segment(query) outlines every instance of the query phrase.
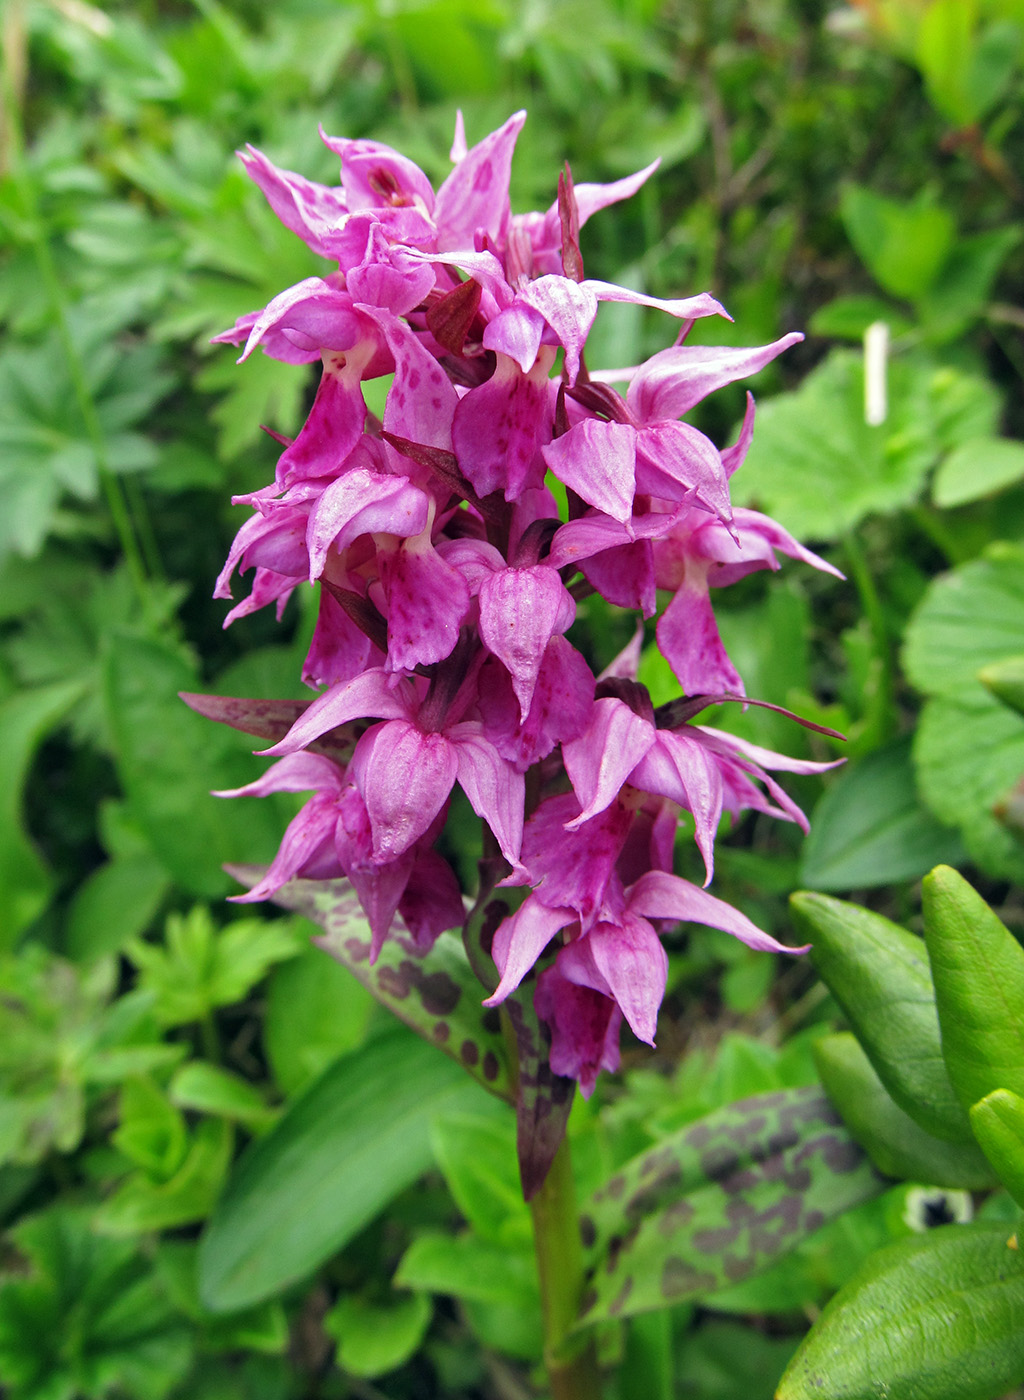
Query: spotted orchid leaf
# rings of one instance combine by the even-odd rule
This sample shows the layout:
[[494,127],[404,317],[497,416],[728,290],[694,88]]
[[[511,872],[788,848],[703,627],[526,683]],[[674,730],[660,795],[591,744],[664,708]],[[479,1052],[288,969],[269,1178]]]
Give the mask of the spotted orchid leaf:
[[[384,942],[376,962],[370,966],[371,933],[353,885],[344,879],[318,881],[294,879],[274,893],[274,902],[311,920],[325,931],[315,942],[350,971],[374,998],[417,1033],[451,1057],[490,1092],[510,1100],[513,1094],[498,1013],[481,1005],[483,991],[456,936],[443,933],[426,955],[417,951],[409,938],[393,936]],[[254,884],[263,873],[260,867],[232,866],[230,871],[245,885]]]
[[581,1218],[581,1229],[592,1258],[578,1324],[583,1326],[650,1311],[704,1295],[759,1272],[829,1220],[882,1192],[885,1183],[844,1128],[820,1088],[807,1087],[760,1094],[719,1109],[630,1161],[595,1193]]

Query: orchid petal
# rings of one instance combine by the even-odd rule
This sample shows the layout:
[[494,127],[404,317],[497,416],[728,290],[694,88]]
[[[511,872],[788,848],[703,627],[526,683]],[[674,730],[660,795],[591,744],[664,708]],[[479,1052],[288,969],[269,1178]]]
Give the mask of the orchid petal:
[[631,913],[647,917],[699,923],[732,934],[754,950],[793,954],[805,952],[810,945],[791,947],[782,944],[760,929],[738,910],[680,877],[660,871],[650,871],[639,879],[627,893],[628,907]]
[[535,895],[530,895],[513,915],[503,921],[494,935],[492,955],[502,977],[494,993],[482,1002],[486,1006],[497,1006],[516,989],[552,939],[563,928],[576,920],[571,909],[552,909],[541,903]]

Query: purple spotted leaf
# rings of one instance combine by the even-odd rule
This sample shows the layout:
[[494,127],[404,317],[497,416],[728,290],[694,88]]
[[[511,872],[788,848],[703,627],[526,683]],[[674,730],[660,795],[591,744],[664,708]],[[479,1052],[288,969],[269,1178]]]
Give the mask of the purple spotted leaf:
[[[369,961],[372,934],[352,885],[345,879],[313,881],[295,878],[274,893],[272,901],[311,920],[325,931],[313,941],[352,972],[356,978],[387,1010],[458,1063],[490,1092],[511,1102],[513,1093],[498,1012],[481,1006],[483,989],[471,969],[460,940],[453,934],[442,934],[426,954],[416,950],[411,939],[396,930],[384,943],[373,967]],[[263,875],[262,867],[232,865],[228,872],[249,887]]]
[[[180,698],[192,709],[203,716],[260,738],[276,742],[283,738],[313,701],[243,698],[179,692]],[[340,762],[347,762],[362,724],[341,726],[323,735],[307,746],[310,751],[325,755]]]
[[828,1221],[882,1191],[886,1184],[842,1125],[824,1093],[817,1086],[768,1092],[728,1105],[691,1124],[629,1162],[592,1196],[581,1217],[581,1230],[592,1259],[578,1325],[586,1325],[666,1307],[684,1299],[704,1296],[763,1270]]
[[549,1061],[551,1035],[547,1024],[539,1020],[534,1010],[534,987],[532,982],[508,998],[503,1004],[515,1035],[518,1053],[517,1120],[517,1151],[524,1199],[531,1200],[543,1183],[564,1136],[576,1085],[576,1079],[554,1074]]

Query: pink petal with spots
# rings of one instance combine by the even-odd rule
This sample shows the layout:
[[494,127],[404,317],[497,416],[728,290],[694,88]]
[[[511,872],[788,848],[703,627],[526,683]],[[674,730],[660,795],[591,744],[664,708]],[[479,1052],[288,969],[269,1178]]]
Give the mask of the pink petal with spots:
[[580,355],[597,313],[598,301],[593,291],[587,284],[575,282],[563,276],[547,275],[527,284],[519,295],[521,300],[540,313],[551,328],[565,351],[565,370],[570,384],[574,384],[579,371]]
[[512,360],[518,365],[524,374],[528,374],[536,363],[545,331],[546,323],[542,314],[518,298],[515,303],[503,310],[488,323],[483,336],[483,347]]
[[727,655],[718,630],[709,598],[705,571],[694,565],[657,624],[656,635],[658,647],[672,668],[684,692],[688,696],[726,692],[745,695],[742,679]]
[[383,426],[390,433],[419,444],[451,450],[451,423],[458,401],[453,385],[432,355],[420,342],[410,328],[384,312],[374,312],[395,361],[395,378],[387,397]]
[[475,812],[488,823],[504,856],[515,869],[519,868],[523,828],[525,785],[523,775],[504,759],[486,736],[480,721],[467,721],[451,727],[449,737],[456,750],[458,765],[458,780]]
[[693,499],[727,522],[732,515],[727,481],[719,452],[705,435],[686,423],[662,422],[649,425],[637,434],[636,490],[653,496],[679,501]]
[[556,477],[592,506],[623,523],[630,521],[635,490],[637,433],[633,426],[587,418],[542,449],[545,461]]
[[481,498],[500,488],[509,502],[518,498],[526,488],[541,485],[544,467],[534,464],[539,450],[550,438],[551,425],[547,410],[546,368],[541,377],[521,372],[519,365],[506,354],[498,353],[495,371],[489,380],[468,392],[456,406],[452,428],[452,442],[461,470]]
[[338,554],[360,535],[368,533],[389,533],[403,538],[419,534],[426,528],[430,503],[426,494],[403,476],[398,476],[355,466],[326,487],[309,517],[307,536],[311,582],[323,572],[328,552],[333,547]]
[[245,894],[231,897],[232,902],[255,902],[269,898],[292,878],[302,875],[306,868],[315,864],[319,865],[325,852],[333,853],[333,837],[338,815],[336,797],[333,793],[320,793],[305,804],[286,829],[277,854],[261,880]]
[[575,921],[574,912],[568,909],[552,909],[541,903],[534,895],[530,895],[515,913],[501,924],[495,934],[492,949],[492,955],[501,975],[499,985],[493,994],[484,1001],[485,1006],[497,1006],[516,989],[552,939],[562,928]]
[[350,209],[376,209],[420,202],[428,212],[434,207],[434,192],[428,178],[414,162],[385,144],[370,140],[329,136],[320,126],[320,135],[325,145],[341,158],[343,188]]
[[577,739],[563,745],[563,757],[567,774],[582,808],[581,813],[566,825],[568,830],[574,830],[607,807],[614,801],[633,770],[654,743],[658,732],[649,721],[636,714],[621,700],[606,696],[595,701],[591,721],[586,732]]
[[657,934],[647,921],[628,911],[622,916],[622,924],[598,923],[586,936],[568,944],[558,955],[559,971],[567,980],[613,997],[637,1038],[653,1046],[659,1010],[667,983],[668,960]]
[[442,734],[425,732],[409,720],[395,719],[370,729],[358,742],[349,769],[365,801],[373,835],[373,858],[378,865],[396,859],[424,834],[446,801],[455,782],[459,764],[455,746]]
[[554,1073],[579,1080],[580,1091],[585,1099],[591,1096],[600,1070],[615,1072],[620,1066],[619,1039],[623,1015],[612,999],[585,987],[577,986],[562,975],[557,957],[555,963],[539,975],[534,1000],[535,1012],[551,1029],[550,1065]]
[[327,589],[320,589],[318,617],[302,671],[303,683],[313,688],[332,686],[349,681],[369,667],[380,663],[384,659]]
[[446,250],[473,246],[477,230],[483,230],[493,242],[501,243],[510,217],[509,182],[512,157],[517,137],[526,119],[526,111],[519,111],[509,118],[504,125],[467,151],[437,192],[434,210],[438,249]]
[[644,791],[664,796],[692,813],[695,821],[695,839],[704,861],[708,884],[713,876],[714,842],[723,807],[723,784],[719,769],[706,747],[687,733],[661,730],[655,743],[633,772],[630,783]]
[[715,347],[682,345],[671,347],[652,356],[631,380],[626,403],[641,422],[678,418],[716,389],[757,372],[794,344],[803,340],[801,333],[791,333],[766,346],[754,348]]
[[284,739],[261,753],[270,756],[289,754],[304,748],[327,732],[354,719],[371,718],[391,719],[406,715],[412,699],[413,691],[411,685],[392,687],[388,674],[380,669],[373,669],[333,687],[315,700],[293,725]]
[[566,632],[575,619],[576,606],[555,569],[544,564],[526,569],[505,569],[486,578],[480,588],[480,634],[485,645],[509,670],[520,706],[521,719],[525,720],[530,710],[542,659],[552,635]]
[[378,565],[388,607],[388,669],[395,671],[412,670],[418,665],[428,665],[448,657],[454,648],[471,601],[468,583],[433,547],[427,535],[423,533],[392,549],[378,549]]
[[483,540],[465,537],[439,541],[436,546],[437,551],[444,560],[461,574],[466,581],[473,597],[477,595],[484,580],[494,573],[506,567],[504,557],[496,547]]
[[237,152],[247,172],[263,193],[278,219],[320,256],[330,258],[334,256],[332,234],[348,213],[344,190],[338,187],[331,188],[311,181],[291,171],[275,167],[264,154],[248,144],[244,151]]
[[324,368],[313,405],[299,434],[278,460],[277,482],[283,489],[306,479],[332,476],[340,470],[360,439],[366,414],[360,383],[364,362],[353,356],[330,354],[324,356]]

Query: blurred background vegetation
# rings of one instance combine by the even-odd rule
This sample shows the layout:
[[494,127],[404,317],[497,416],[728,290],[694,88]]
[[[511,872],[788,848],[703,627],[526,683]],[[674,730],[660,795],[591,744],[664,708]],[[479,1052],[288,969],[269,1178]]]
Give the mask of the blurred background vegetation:
[[[806,341],[759,377],[756,444],[735,483],[736,499],[763,508],[845,570],[847,584],[794,565],[720,595],[721,629],[752,694],[844,730],[847,768],[791,787],[813,812],[813,836],[752,819],[725,836],[715,890],[786,938],[786,896],[800,886],[851,895],[913,923],[919,877],[941,859],[965,868],[1016,931],[1024,927],[1024,718],[1024,284],[1021,0],[410,0],[146,3],[4,0],[0,197],[0,1210],[7,1233],[0,1289],[0,1380],[13,1400],[83,1397],[527,1396],[539,1348],[525,1218],[495,1224],[507,1124],[484,1109],[410,1120],[407,1173],[375,1220],[258,1306],[215,1316],[196,1292],[196,1241],[238,1150],[340,1060],[364,1076],[389,1018],[307,939],[310,927],[269,910],[237,916],[223,862],[268,860],[294,807],[288,797],[219,805],[208,793],[255,777],[250,742],[192,716],[175,692],[293,696],[313,617],[306,603],[223,628],[211,587],[243,513],[228,500],[269,480],[276,450],[259,425],[293,433],[316,387],[308,372],[259,356],[240,367],[208,338],[323,265],[275,220],[231,153],[251,141],[280,165],[334,184],[338,167],[316,130],[388,141],[442,179],[457,107],[472,142],[527,106],[513,172],[513,208],[546,209],[565,158],[577,180],[614,180],[660,157],[660,171],[632,201],[597,215],[583,234],[587,273],[666,297],[711,289],[736,319],[692,334],[745,345],[805,329]],[[628,1051],[626,1073],[573,1118],[578,1159],[595,1180],[610,1166],[711,1107],[762,1089],[814,1080],[808,1045],[836,1013],[807,963],[780,965],[716,934],[678,933],[657,1055]],[[621,1397],[767,1398],[808,1317],[874,1245],[909,1228],[903,1187],[802,1249],[779,1277],[610,1333],[605,1351],[625,1357]],[[410,1245],[462,1220],[466,1247],[516,1258],[482,1295],[409,1262]],[[629,365],[667,344],[676,329],[654,311],[605,306],[587,351],[592,366]],[[891,331],[888,418],[864,423],[861,336],[878,319]],[[714,719],[771,748],[829,758],[834,749],[768,710]],[[596,599],[581,607],[576,634],[597,668],[626,640],[630,624]],[[724,445],[743,411],[739,387],[699,407],[694,421]],[[657,703],[677,689],[651,650],[641,669]],[[457,857],[471,879],[477,838],[456,809]],[[684,840],[679,869],[697,871]],[[427,1190],[404,1191],[428,1167]]]

